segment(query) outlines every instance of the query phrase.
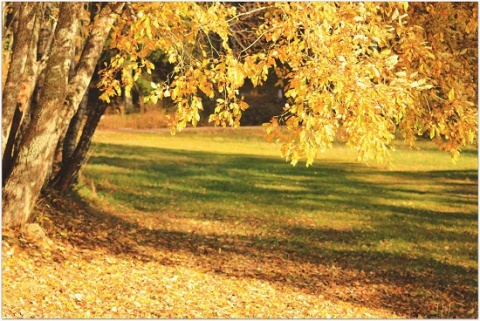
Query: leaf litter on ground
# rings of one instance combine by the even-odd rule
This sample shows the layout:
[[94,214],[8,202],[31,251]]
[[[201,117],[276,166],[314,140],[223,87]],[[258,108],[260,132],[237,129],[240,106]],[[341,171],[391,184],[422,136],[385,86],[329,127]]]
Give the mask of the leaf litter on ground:
[[441,288],[434,284],[415,285],[415,279],[421,278],[421,274],[407,273],[402,276],[396,276],[379,268],[378,272],[347,268],[343,261],[352,257],[338,258],[338,265],[331,264],[331,258],[322,262],[322,255],[313,255],[307,260],[280,242],[276,244],[255,243],[234,235],[226,235],[210,226],[203,231],[201,227],[185,224],[181,230],[176,223],[176,229],[166,230],[128,215],[114,215],[96,210],[74,198],[60,198],[53,195],[45,198],[36,209],[37,219],[46,231],[47,237],[34,238],[17,230],[4,230],[2,241],[2,318],[384,318],[477,316],[477,303],[472,300],[472,291],[460,284],[445,285]]

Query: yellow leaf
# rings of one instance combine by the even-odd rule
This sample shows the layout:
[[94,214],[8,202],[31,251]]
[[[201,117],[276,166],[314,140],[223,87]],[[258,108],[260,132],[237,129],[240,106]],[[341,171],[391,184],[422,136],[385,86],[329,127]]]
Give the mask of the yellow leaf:
[[107,93],[103,93],[99,98],[104,101],[108,103],[110,103],[110,99],[108,94]]
[[454,99],[454,88],[451,88],[451,89],[448,94],[448,99],[449,101],[453,101]]
[[390,56],[390,57],[386,59],[386,63],[390,66],[392,67],[396,65],[398,62],[398,55],[394,55]]
[[171,53],[170,54],[168,59],[169,63],[173,63],[177,62],[177,55],[173,52]]

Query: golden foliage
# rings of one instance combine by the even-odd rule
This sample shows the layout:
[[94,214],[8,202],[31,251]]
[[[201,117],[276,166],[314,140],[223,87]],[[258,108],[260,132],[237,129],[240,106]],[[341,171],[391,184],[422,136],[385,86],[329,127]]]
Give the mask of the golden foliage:
[[[419,136],[427,135],[442,149],[449,151],[455,160],[463,146],[477,143],[477,5],[470,3],[290,3],[280,2],[252,8],[218,3],[134,3],[115,29],[110,46],[119,52],[102,72],[101,87],[104,100],[121,93],[122,86],[127,93],[142,72],[152,73],[155,65],[148,58],[155,51],[164,52],[173,69],[164,82],[152,84],[152,94],[145,99],[155,103],[166,96],[171,98],[177,108],[169,120],[172,133],[199,122],[199,111],[203,109],[202,98],[215,99],[218,106],[208,120],[217,125],[239,127],[242,112],[249,107],[238,94],[247,77],[255,86],[262,85],[270,72],[275,72],[288,100],[283,114],[275,117],[267,127],[267,139],[282,141],[282,154],[294,164],[305,157],[307,166],[312,164],[318,153],[331,147],[334,140],[339,139],[358,151],[358,161],[376,161],[389,164],[395,137],[402,136],[412,147]],[[240,51],[235,45],[243,30],[237,26],[243,21],[254,33]],[[116,78],[119,70],[132,69],[133,73],[121,71],[121,81]],[[262,19],[248,19],[260,11]]]

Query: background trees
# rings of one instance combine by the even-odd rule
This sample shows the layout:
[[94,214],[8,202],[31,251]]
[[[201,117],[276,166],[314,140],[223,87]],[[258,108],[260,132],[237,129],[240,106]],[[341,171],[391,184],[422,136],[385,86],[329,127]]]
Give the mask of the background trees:
[[[3,6],[4,26],[3,54],[6,59],[2,116],[3,204],[3,226],[21,225],[26,222],[44,183],[63,191],[67,189],[83,160],[91,138],[105,105],[91,110],[80,143],[66,154],[58,151],[64,147],[64,137],[71,122],[83,118],[78,111],[102,52],[108,52],[112,59],[101,68],[98,87],[102,92],[100,98],[107,103],[115,96],[128,95],[141,75],[154,73],[153,55],[161,51],[170,66],[165,79],[151,79],[152,91],[145,99],[154,102],[168,97],[175,106],[170,125],[172,133],[198,121],[206,99],[215,100],[216,107],[209,119],[216,125],[239,127],[242,113],[249,107],[238,93],[248,79],[255,87],[266,81],[269,74],[276,74],[288,100],[283,113],[273,119],[266,129],[268,138],[283,141],[283,155],[294,164],[304,156],[310,165],[319,151],[330,148],[334,139],[340,139],[358,151],[358,160],[388,162],[395,138],[398,134],[413,145],[417,137],[426,135],[457,158],[462,146],[477,143],[477,3],[379,3],[261,3],[249,5],[212,3],[91,3],[86,4],[8,3]],[[54,179],[50,181],[49,171],[54,161],[59,163],[60,172],[54,167]],[[76,137],[76,130],[71,130],[68,137]]]

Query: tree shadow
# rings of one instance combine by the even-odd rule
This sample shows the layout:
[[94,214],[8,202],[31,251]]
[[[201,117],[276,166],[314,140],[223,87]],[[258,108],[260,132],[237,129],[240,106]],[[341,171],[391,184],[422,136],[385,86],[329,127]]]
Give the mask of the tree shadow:
[[[260,236],[251,237],[213,234],[207,235],[171,231],[160,228],[149,229],[83,204],[87,209],[86,216],[76,215],[75,220],[66,223],[63,228],[70,231],[78,231],[79,220],[82,221],[82,236],[66,232],[68,242],[81,249],[95,250],[100,248],[113,254],[147,262],[153,261],[163,265],[176,266],[187,263],[174,259],[175,253],[188,254],[188,265],[205,273],[216,274],[239,278],[253,278],[275,284],[281,288],[285,286],[296,288],[327,300],[348,302],[360,306],[372,308],[386,307],[398,315],[406,317],[437,317],[432,305],[449,305],[449,314],[442,317],[474,317],[466,312],[477,307],[477,270],[419,257],[411,257],[402,253],[395,254],[369,250],[337,250],[321,246],[324,242],[355,243],[376,238],[375,233],[356,230],[344,231],[320,228],[313,230],[316,239],[310,239],[315,246],[278,237]],[[290,232],[294,234],[312,235],[312,230],[295,227]],[[144,248],[152,248],[163,254],[159,257]],[[100,239],[95,236],[109,230],[108,236]]]
[[[310,169],[293,168],[288,164],[269,158],[150,148],[131,147],[99,144],[102,150],[101,155],[91,157],[88,164],[110,166],[124,169],[117,174],[127,181],[142,181],[137,191],[130,189],[115,192],[118,198],[140,210],[158,214],[159,202],[172,202],[172,197],[183,200],[198,200],[220,204],[234,198],[246,204],[259,204],[272,207],[272,199],[278,209],[293,207],[297,210],[334,212],[346,209],[370,210],[371,230],[350,228],[342,230],[321,226],[303,226],[299,224],[281,224],[284,236],[264,235],[201,234],[193,232],[171,231],[159,225],[151,229],[109,214],[87,205],[92,216],[83,219],[102,221],[84,225],[92,239],[70,237],[68,241],[77,246],[86,248],[103,247],[115,255],[125,255],[144,261],[157,261],[165,266],[182,264],[170,259],[168,253],[187,253],[193,266],[206,273],[220,274],[232,277],[261,279],[282,286],[291,286],[330,300],[340,300],[371,308],[384,307],[401,316],[412,317],[476,317],[478,289],[477,280],[477,268],[470,268],[412,253],[381,251],[372,245],[391,240],[402,240],[406,242],[419,242],[429,238],[436,241],[477,243],[477,236],[454,230],[440,231],[445,225],[479,224],[477,214],[461,208],[462,204],[472,206],[472,194],[477,190],[478,174],[474,171],[407,172],[382,172],[386,177],[411,181],[408,186],[376,184],[361,179],[359,175],[372,175],[373,171],[357,164],[331,163],[325,162]],[[424,191],[415,188],[415,184],[430,180],[434,183],[449,181],[436,194],[436,200],[459,206],[455,212],[449,209],[432,211],[405,205],[384,204],[379,200],[393,198],[401,204],[410,200],[409,194],[424,195]],[[268,218],[241,216],[225,212],[220,208],[204,211],[194,219],[208,221],[237,221],[243,224],[256,219],[256,224],[269,224]],[[116,231],[102,241],[94,237],[101,229]],[[150,248],[166,253],[160,259],[141,249]],[[193,189],[181,185],[185,179],[191,180]],[[438,315],[439,306],[448,307],[448,312]],[[176,159],[188,159],[188,165],[176,163]],[[148,195],[144,192],[161,188],[160,192]]]
[[[302,210],[324,210],[331,211],[341,208],[372,209],[381,213],[389,212],[406,215],[436,224],[442,224],[449,220],[470,220],[476,218],[476,213],[467,213],[462,209],[462,205],[477,205],[478,201],[478,188],[476,184],[479,175],[474,171],[404,172],[382,172],[383,176],[394,180],[409,180],[408,185],[392,184],[381,182],[377,184],[363,180],[358,176],[370,176],[375,172],[357,164],[331,163],[325,162],[311,169],[295,168],[278,160],[266,157],[236,156],[155,148],[143,148],[139,154],[138,147],[131,147],[100,144],[106,155],[90,157],[90,165],[106,165],[123,169],[115,175],[125,181],[144,181],[138,188],[139,192],[134,194],[130,188],[118,194],[117,200],[127,199],[127,203],[140,210],[158,211],[158,198],[164,202],[173,201],[180,197],[186,200],[194,199],[219,203],[229,200],[233,195],[247,204],[253,199],[255,204],[271,206],[273,200],[278,208],[295,207]],[[448,205],[459,205],[458,210],[431,211],[410,206],[383,204],[380,199],[395,199],[399,203],[411,201],[413,194],[420,198],[424,195],[433,193],[414,188],[424,183],[427,179],[441,188],[435,192],[436,202]],[[188,159],[188,166],[183,163],[179,164],[174,159]],[[129,155],[142,154],[142,158],[122,156],[122,153]],[[185,179],[192,183],[188,186],[184,186]],[[151,195],[142,192],[152,190]],[[162,159],[156,162],[150,159]],[[442,183],[448,179],[448,184]]]

